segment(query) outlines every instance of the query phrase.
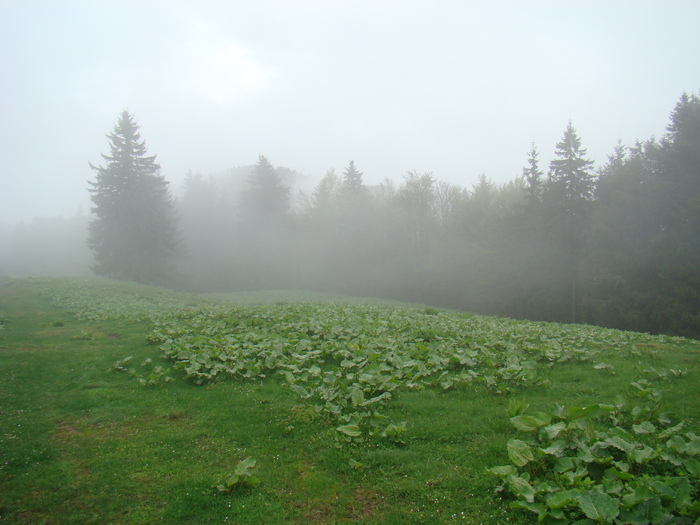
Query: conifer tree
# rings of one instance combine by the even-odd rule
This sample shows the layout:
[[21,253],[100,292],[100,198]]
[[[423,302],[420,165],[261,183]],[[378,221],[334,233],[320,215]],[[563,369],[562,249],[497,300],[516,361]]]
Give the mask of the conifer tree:
[[571,122],[569,122],[561,141],[555,145],[555,158],[551,161],[547,184],[547,202],[550,214],[550,227],[554,229],[554,238],[558,240],[564,272],[568,281],[571,313],[571,322],[578,322],[579,280],[583,239],[592,206],[596,181],[592,170],[593,162],[585,157],[587,151],[581,147],[581,142]]
[[532,207],[541,201],[543,189],[543,173],[539,167],[539,154],[533,141],[529,154],[528,152],[528,166],[523,168],[523,176],[525,179],[528,204],[529,203]]
[[259,155],[259,159],[247,181],[249,187],[242,193],[241,208],[244,221],[251,220],[263,225],[279,225],[281,220],[288,214],[290,206],[290,188],[283,184],[280,176],[267,158],[263,155]]
[[95,181],[89,181],[89,192],[93,204],[87,244],[94,254],[93,272],[97,275],[149,284],[167,284],[172,275],[174,262],[178,247],[178,236],[173,200],[169,192],[168,183],[160,173],[160,168],[155,156],[148,156],[145,143],[140,136],[139,127],[131,114],[123,111],[112,132],[107,135],[110,147],[110,155],[102,155],[105,162],[104,166],[89,165],[96,173]]
[[357,196],[364,194],[367,191],[363,181],[363,173],[357,170],[354,161],[351,160],[347,168],[343,173],[341,192],[346,195]]
[[256,289],[282,287],[288,287],[295,271],[294,238],[294,222],[290,212],[290,188],[284,185],[278,171],[262,153],[247,180],[247,186],[241,193],[239,222],[236,245],[237,254],[230,260],[231,271],[237,275],[238,286],[244,289]]
[[593,198],[595,183],[595,178],[592,170],[593,162],[585,157],[587,151],[581,148],[581,141],[570,121],[561,141],[556,144],[555,157],[551,162],[548,183],[555,196],[563,206],[567,214],[572,217],[584,214],[589,207]]
[[310,215],[317,218],[320,217],[325,218],[335,209],[335,203],[341,184],[341,180],[337,175],[334,168],[330,168],[312,192],[307,211]]

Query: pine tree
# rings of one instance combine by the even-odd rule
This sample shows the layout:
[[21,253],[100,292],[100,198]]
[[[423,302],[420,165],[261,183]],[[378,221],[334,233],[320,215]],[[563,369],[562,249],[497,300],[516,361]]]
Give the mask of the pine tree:
[[561,141],[556,144],[555,157],[551,162],[548,183],[569,216],[581,216],[588,209],[593,198],[595,183],[595,178],[592,170],[593,162],[585,158],[586,150],[581,148],[581,141],[570,121]]
[[596,180],[592,170],[593,162],[585,157],[587,151],[581,148],[581,141],[570,121],[561,141],[555,145],[555,158],[551,161],[546,190],[546,198],[555,240],[559,242],[564,270],[570,289],[571,322],[578,322],[578,317],[580,258],[582,252],[584,235],[592,207]]
[[543,173],[539,167],[539,154],[533,141],[529,154],[528,152],[528,166],[523,168],[523,177],[525,178],[526,184],[527,200],[530,205],[534,206],[541,201],[543,189]]
[[362,178],[364,174],[356,169],[355,162],[351,160],[347,168],[343,173],[342,184],[341,190],[343,194],[350,196],[358,196],[362,195],[367,191]]
[[247,181],[248,186],[242,195],[241,207],[244,222],[251,220],[261,225],[279,225],[289,211],[290,205],[290,188],[283,185],[280,176],[267,158],[263,155],[259,155],[258,161]]
[[700,234],[700,96],[684,94],[672,112],[666,135],[662,140],[655,169],[659,186],[658,198],[660,207],[661,229],[653,244],[657,250],[656,264],[658,280],[664,284],[667,296],[674,297],[670,306],[676,311],[673,321],[675,333],[696,335],[700,328]]
[[312,192],[307,211],[311,216],[324,218],[333,212],[335,207],[335,203],[341,184],[341,180],[336,174],[334,168],[330,168]]
[[241,193],[240,208],[240,219],[238,227],[236,249],[238,253],[231,259],[231,271],[237,275],[238,285],[241,289],[256,289],[288,287],[296,268],[296,256],[294,250],[294,222],[290,212],[290,188],[284,185],[278,172],[264,155],[259,155],[258,162],[253,168],[247,180],[247,188]]
[[110,155],[102,155],[106,166],[89,165],[96,173],[95,181],[89,181],[89,191],[93,205],[91,209],[93,216],[89,227],[88,246],[93,252],[95,261],[92,270],[96,275],[151,284],[167,284],[172,275],[174,261],[178,247],[178,234],[173,200],[169,192],[168,183],[160,173],[160,168],[155,156],[148,156],[145,143],[140,136],[139,127],[132,115],[124,111],[108,137],[110,147]]

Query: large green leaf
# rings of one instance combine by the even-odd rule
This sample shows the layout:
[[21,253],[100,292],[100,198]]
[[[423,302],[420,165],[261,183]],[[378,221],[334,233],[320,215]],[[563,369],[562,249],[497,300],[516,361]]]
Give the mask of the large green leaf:
[[507,465],[503,466],[498,466],[487,469],[491,473],[502,478],[506,478],[508,476],[515,474],[515,468],[511,465]]
[[566,442],[563,440],[557,440],[552,442],[548,448],[539,449],[546,454],[551,455],[558,457],[562,457],[566,449]]
[[519,500],[511,502],[510,506],[511,508],[527,510],[533,512],[538,515],[538,524],[547,514],[547,508],[543,504]]
[[645,463],[657,457],[657,453],[650,447],[645,445],[641,448],[635,449],[630,451],[629,455],[635,462],[640,464]]
[[555,472],[562,473],[576,469],[577,463],[574,458],[565,456],[559,458],[556,460],[552,469]]
[[310,397],[311,395],[305,388],[299,385],[293,384],[295,385],[291,385],[291,389],[297,393],[303,398],[306,399]]
[[619,513],[619,502],[608,495],[598,490],[589,490],[578,496],[577,500],[580,508],[588,518],[602,522],[611,523],[613,519],[617,517]]
[[629,442],[618,436],[613,436],[607,439],[606,439],[604,443],[627,453],[631,453],[635,448],[635,444]]
[[525,442],[521,440],[511,438],[507,444],[507,448],[510,461],[517,466],[521,467],[534,460],[534,456],[531,447]]
[[690,458],[685,461],[685,468],[690,474],[696,478],[700,478],[700,461],[693,458]]
[[257,460],[250,456],[239,462],[235,470],[235,474],[241,475],[242,474],[248,474],[248,469],[252,468],[257,464]]
[[531,415],[527,414],[523,414],[509,418],[514,427],[519,430],[525,432],[529,432],[534,431],[550,423],[551,419],[549,415],[542,413],[536,413]]
[[623,471],[618,469],[614,467],[610,467],[606,472],[610,473],[612,475],[621,480],[626,481],[630,480],[634,478],[634,475],[628,472]]
[[366,406],[372,404],[382,401],[390,399],[393,395],[389,392],[383,392],[383,393],[367,400],[362,403],[362,406]]
[[363,434],[357,424],[349,424],[347,425],[339,426],[336,430],[350,437],[359,437]]
[[621,499],[623,507],[627,508],[631,508],[656,496],[649,486],[645,484],[639,484],[635,483],[630,485],[632,491],[624,495]]
[[685,441],[682,437],[678,435],[674,435],[666,442],[666,446],[671,450],[682,454],[686,452],[687,445]]
[[645,434],[652,433],[656,432],[656,428],[650,421],[644,421],[639,424],[632,425],[633,431],[637,434]]
[[506,480],[509,488],[517,496],[524,499],[529,503],[534,503],[534,499],[537,492],[535,488],[529,483],[529,481],[519,476],[511,475]]
[[650,523],[660,523],[663,517],[664,513],[660,498],[655,497],[644,501],[630,509],[621,511],[619,518],[622,523],[632,525],[647,525]]
[[[686,454],[695,455],[700,455],[700,440],[697,436],[687,443],[685,450]],[[690,432],[687,436],[694,436]]]
[[661,432],[658,437],[660,440],[667,439],[671,436],[678,433],[683,429],[685,425],[685,421],[681,421],[680,423],[672,427],[670,427]]
[[544,429],[548,438],[548,439],[552,440],[559,436],[562,431],[566,429],[566,423],[562,421],[551,425],[546,426]]
[[680,509],[690,505],[692,503],[694,488],[689,482],[688,479],[681,477],[676,477],[668,481],[668,485],[671,486],[673,493],[673,498],[676,508]]
[[508,412],[509,416],[514,417],[522,414],[526,411],[529,406],[527,402],[520,400],[511,399],[508,406]]
[[350,392],[350,395],[353,406],[359,406],[363,404],[365,400],[363,391],[360,389],[355,387],[351,387],[348,391]]
[[546,502],[547,506],[551,509],[557,509],[572,505],[577,505],[577,498],[580,493],[576,490],[566,490],[564,491],[557,492],[547,498]]

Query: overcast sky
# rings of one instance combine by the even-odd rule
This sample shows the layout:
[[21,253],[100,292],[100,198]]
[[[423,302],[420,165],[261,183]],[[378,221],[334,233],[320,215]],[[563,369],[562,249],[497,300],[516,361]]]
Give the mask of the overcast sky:
[[532,141],[536,142],[544,168],[570,119],[593,160],[600,166],[619,139],[628,144],[663,134],[671,111],[682,93],[700,91],[700,3],[696,1],[402,1],[126,1],[62,1],[0,0],[0,222],[30,221],[34,216],[70,215],[90,208],[86,182],[94,177],[87,163],[99,164],[109,150],[106,137],[124,108],[135,114],[150,153],[156,155],[175,195],[180,194],[186,170],[214,173],[231,167],[255,163],[262,153],[274,164],[296,169],[316,183],[331,166],[340,174],[352,158],[370,184],[389,178],[399,182],[404,173],[413,169],[471,188],[480,173],[502,184],[521,174]]

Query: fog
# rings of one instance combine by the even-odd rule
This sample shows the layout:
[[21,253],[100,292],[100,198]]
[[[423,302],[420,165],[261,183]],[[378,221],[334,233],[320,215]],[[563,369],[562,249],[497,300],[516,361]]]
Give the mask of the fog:
[[11,226],[4,225],[0,230],[0,276],[73,276],[90,275],[90,267],[92,255],[85,243],[89,218],[85,213],[78,213],[70,217],[37,217],[27,224],[21,223]]
[[261,153],[317,182],[331,166],[340,171],[350,158],[362,165],[367,184],[378,184],[386,178],[398,181],[407,170],[431,171],[439,178],[469,188],[482,173],[502,184],[519,174],[532,140],[540,146],[544,165],[569,118],[584,138],[591,158],[602,164],[619,138],[626,144],[664,132],[664,121],[680,93],[696,91],[700,73],[693,65],[700,41],[695,21],[700,17],[698,2],[407,1],[235,2],[5,0],[0,3],[0,98],[3,102],[0,117],[0,223],[29,222],[35,217],[69,216],[90,206],[85,183],[92,176],[87,162],[97,163],[104,150],[104,136],[124,108],[133,112],[141,124],[151,153],[156,154],[176,196],[189,169],[208,175],[255,162]]
[[[105,138],[124,109],[135,117],[150,155],[156,155],[175,205],[178,248],[166,285],[199,292],[296,288],[403,299],[491,314],[700,335],[694,282],[686,277],[697,265],[696,212],[692,204],[696,165],[673,148],[698,154],[696,126],[700,70],[694,66],[700,41],[696,26],[700,5],[695,2],[93,2],[10,2],[0,3],[0,65],[3,69],[0,174],[0,275],[91,275],[94,261],[86,242],[93,215],[87,185],[110,148]],[[584,187],[572,209],[568,185],[557,181],[556,163],[567,130],[574,130],[586,162]],[[259,178],[262,159],[269,163],[266,182]]]

